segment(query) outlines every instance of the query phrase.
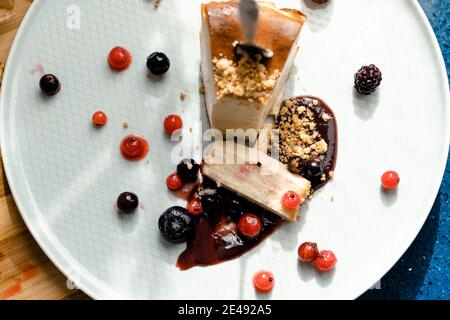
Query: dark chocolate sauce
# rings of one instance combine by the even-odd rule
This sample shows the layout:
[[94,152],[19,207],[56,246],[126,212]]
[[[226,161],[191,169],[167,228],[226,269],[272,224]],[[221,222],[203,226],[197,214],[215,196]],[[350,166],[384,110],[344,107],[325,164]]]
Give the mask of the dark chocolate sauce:
[[[217,195],[218,200],[215,208],[203,214],[196,222],[195,235],[188,241],[187,248],[178,258],[177,267],[182,270],[186,270],[196,266],[207,266],[216,264],[239,257],[255,247],[280,227],[283,221],[280,217],[251,203],[223,188],[217,188]],[[322,156],[326,177],[326,181],[317,180],[311,181],[313,189],[316,190],[327,183],[330,179],[329,172],[334,170],[337,153],[337,126],[333,112],[320,98],[305,96],[293,98],[294,105],[299,105],[309,106],[312,100],[318,100],[319,104],[310,108],[313,112],[318,131],[328,145],[328,151]],[[248,239],[238,234],[237,226],[240,216],[227,209],[231,199],[236,199],[242,204],[242,213],[252,213],[258,215],[263,223],[263,230],[256,238]],[[201,184],[197,189],[193,191],[191,197],[197,197],[202,188]],[[326,121],[321,118],[324,112],[331,116],[330,120]]]

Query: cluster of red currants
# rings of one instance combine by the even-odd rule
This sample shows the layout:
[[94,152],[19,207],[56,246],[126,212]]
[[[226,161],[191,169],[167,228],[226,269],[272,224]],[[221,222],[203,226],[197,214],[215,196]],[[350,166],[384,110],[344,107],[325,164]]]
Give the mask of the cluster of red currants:
[[325,250],[319,251],[317,244],[312,242],[306,242],[301,244],[298,250],[298,256],[300,260],[305,263],[314,263],[315,267],[319,270],[323,272],[327,272],[333,269],[337,263],[337,259],[334,253],[329,250]]

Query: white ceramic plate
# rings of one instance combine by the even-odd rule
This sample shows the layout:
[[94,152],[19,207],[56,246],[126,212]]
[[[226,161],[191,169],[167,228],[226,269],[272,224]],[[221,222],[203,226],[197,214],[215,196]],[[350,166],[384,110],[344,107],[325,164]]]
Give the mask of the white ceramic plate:
[[[276,1],[279,5],[303,9],[309,18],[302,35],[301,49],[286,95],[312,94],[323,98],[335,111],[339,123],[340,147],[335,179],[313,198],[302,211],[300,223],[286,225],[256,249],[239,259],[211,267],[181,272],[175,267],[177,256],[185,247],[166,244],[160,237],[156,222],[164,209],[181,201],[166,191],[165,177],[175,169],[170,157],[173,145],[162,132],[162,120],[169,113],[181,113],[187,126],[202,118],[204,107],[199,92],[199,49],[200,1],[163,0],[157,11],[150,0],[79,0],[40,1],[34,2],[17,36],[6,70],[1,99],[1,146],[7,176],[17,204],[31,232],[51,260],[84,291],[94,298],[173,298],[177,299],[256,298],[293,299],[336,298],[349,299],[356,298],[380,279],[395,263],[414,239],[429,213],[442,178],[449,144],[449,120],[448,87],[444,64],[433,33],[417,2],[408,0],[357,0],[335,1],[323,9],[308,8],[303,1]],[[339,262],[334,272],[322,275],[297,262],[296,250],[299,243],[308,239],[336,252]],[[377,94],[367,97],[354,95],[353,74],[362,64],[374,63],[382,69],[384,80]],[[149,162],[129,163],[121,158],[118,147],[120,140],[128,133],[142,134],[150,140]],[[107,53],[114,45],[123,45],[132,51],[135,61],[129,70],[120,74],[110,71],[106,62]],[[150,78],[145,67],[146,56],[156,50],[167,52],[173,67],[162,81]],[[128,219],[120,218],[113,206],[117,195],[126,190],[137,192],[143,204],[138,213]],[[252,274],[261,269],[271,269],[276,276],[276,287],[270,296],[257,296],[251,283]],[[47,72],[56,74],[64,85],[61,94],[45,100],[39,90],[40,67]],[[396,169],[402,177],[398,192],[387,195],[380,191],[380,176],[386,169]],[[108,125],[99,131],[91,127],[90,115],[101,108],[110,118]],[[179,98],[181,91],[189,94],[183,103]],[[123,121],[129,121],[129,130],[122,129]],[[186,133],[187,137],[195,137],[195,131]]]

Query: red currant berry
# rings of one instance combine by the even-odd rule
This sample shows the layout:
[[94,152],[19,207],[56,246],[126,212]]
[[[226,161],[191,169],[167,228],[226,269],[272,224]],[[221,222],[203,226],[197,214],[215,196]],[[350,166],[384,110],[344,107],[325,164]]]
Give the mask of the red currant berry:
[[124,48],[120,47],[116,47],[111,50],[111,51],[109,55],[108,60],[110,67],[114,70],[119,71],[123,71],[127,69],[131,64],[132,60],[132,57],[129,51]]
[[248,238],[253,238],[259,235],[262,229],[262,223],[259,217],[253,214],[247,213],[242,216],[239,221],[238,225],[238,229],[241,234]]
[[198,216],[202,214],[203,213],[203,209],[201,201],[197,199],[195,199],[189,202],[187,208],[190,213],[195,216]]
[[262,293],[266,293],[270,292],[273,288],[275,283],[275,279],[273,274],[269,271],[261,271],[257,273],[256,273],[253,278],[253,283],[255,287],[258,291]]
[[96,111],[92,116],[92,120],[94,124],[95,125],[100,127],[106,125],[107,121],[107,117],[105,113],[101,111]]
[[329,271],[334,268],[337,262],[337,259],[335,255],[332,251],[326,250],[322,250],[318,255],[315,261],[315,265],[318,270],[325,272]]
[[314,261],[317,257],[319,253],[318,248],[316,243],[310,242],[306,242],[302,244],[301,244],[299,248],[298,249],[298,256],[301,261],[307,263]]
[[140,136],[136,135],[128,135],[121,141],[120,148],[121,153],[124,158],[130,161],[139,161],[143,159],[148,155],[149,151],[149,145],[148,141],[144,138]]
[[184,184],[182,179],[179,177],[177,173],[173,173],[167,177],[166,182],[168,188],[173,191],[177,191],[181,189],[182,188]]
[[285,208],[289,210],[297,210],[301,204],[301,199],[299,195],[295,192],[293,191],[289,191],[285,193],[282,198],[282,203]]
[[142,153],[144,146],[141,139],[138,137],[131,135],[127,137],[122,141],[122,152],[126,155],[131,157],[135,157],[140,155]]
[[396,189],[400,181],[400,178],[397,172],[393,171],[388,171],[384,173],[381,178],[381,182],[384,189],[389,190],[391,190]]
[[167,134],[171,135],[172,134],[177,130],[181,129],[183,127],[183,123],[181,118],[177,115],[170,115],[164,119],[164,128]]

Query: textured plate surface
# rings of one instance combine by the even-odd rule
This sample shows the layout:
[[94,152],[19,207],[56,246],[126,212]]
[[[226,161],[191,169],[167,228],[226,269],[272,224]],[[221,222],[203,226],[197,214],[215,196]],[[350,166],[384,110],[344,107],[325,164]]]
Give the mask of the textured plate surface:
[[[150,0],[79,0],[74,8],[71,0],[39,1],[34,3],[18,34],[7,66],[1,99],[1,143],[6,172],[17,204],[34,237],[56,265],[88,294],[95,298],[173,298],[178,299],[251,298],[302,299],[325,298],[356,298],[383,276],[409,246],[425,220],[435,198],[443,173],[449,142],[448,86],[442,58],[428,22],[415,1],[403,0],[386,1],[362,0],[333,1],[327,7],[319,9],[307,5],[302,1],[275,1],[281,6],[300,8],[310,17],[302,35],[300,53],[285,96],[305,94],[320,96],[335,110],[340,130],[340,147],[335,179],[301,210],[301,221],[285,226],[252,252],[237,260],[212,267],[180,272],[175,267],[176,258],[185,247],[169,245],[160,239],[157,221],[164,208],[182,202],[165,190],[165,177],[175,169],[170,157],[174,144],[162,133],[162,120],[169,112],[182,114],[187,127],[204,118],[203,102],[199,93],[199,53],[200,1],[163,0],[159,9],[155,10]],[[317,241],[322,249],[331,248],[338,256],[338,266],[333,273],[321,274],[297,262],[296,250],[299,243],[308,240]],[[383,70],[384,81],[378,93],[368,98],[355,95],[352,88],[353,74],[362,64],[376,63]],[[130,133],[137,133],[149,138],[151,149],[148,162],[130,163],[120,157],[118,146],[122,137]],[[149,77],[145,67],[146,55],[156,50],[166,52],[173,62],[170,72],[160,81]],[[130,69],[120,74],[109,70],[105,56],[114,45],[123,45],[132,51],[135,61]],[[124,191],[134,191],[141,197],[142,206],[137,214],[125,219],[118,216],[113,206],[117,195]],[[254,291],[250,277],[261,268],[275,272],[277,284],[270,296],[258,296]],[[57,74],[64,87],[58,96],[48,99],[41,97],[38,84],[41,71]],[[398,192],[387,195],[379,190],[379,176],[391,167],[399,172],[402,180]],[[90,115],[101,108],[111,119],[105,128],[97,130],[91,126]],[[186,130],[185,142],[197,140],[196,131]],[[178,98],[182,91],[188,94],[184,103]],[[126,131],[122,126],[124,120],[130,124]],[[80,14],[80,29],[74,19]],[[201,150],[193,150],[197,158]]]

